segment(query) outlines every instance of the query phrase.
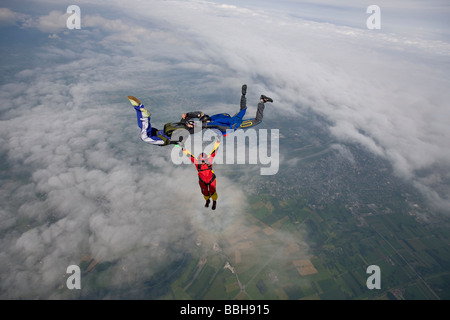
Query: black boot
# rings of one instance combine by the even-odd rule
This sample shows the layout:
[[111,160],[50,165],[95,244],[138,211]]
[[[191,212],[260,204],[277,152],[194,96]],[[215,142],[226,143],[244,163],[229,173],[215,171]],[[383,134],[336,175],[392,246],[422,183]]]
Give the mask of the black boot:
[[264,95],[261,95],[260,99],[265,103],[266,102],[273,102],[273,99]]
[[242,95],[246,95],[247,87],[247,86],[245,83],[242,87]]
[[215,210],[216,208],[216,201],[213,201],[212,210]]
[[209,208],[210,200],[210,199],[208,199],[205,204],[206,209],[208,206]]

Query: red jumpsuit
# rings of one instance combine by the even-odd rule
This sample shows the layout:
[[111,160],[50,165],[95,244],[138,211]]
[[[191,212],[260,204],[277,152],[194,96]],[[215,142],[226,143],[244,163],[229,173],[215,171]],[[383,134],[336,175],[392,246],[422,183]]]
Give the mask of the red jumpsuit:
[[216,201],[218,197],[216,190],[216,177],[212,169],[212,165],[214,158],[216,154],[216,150],[219,144],[220,143],[216,143],[215,147],[208,157],[205,153],[204,155],[204,161],[201,161],[201,157],[196,158],[185,149],[184,150],[185,153],[190,155],[190,159],[196,167],[198,172],[199,182],[200,188],[205,200],[212,198],[213,201]]

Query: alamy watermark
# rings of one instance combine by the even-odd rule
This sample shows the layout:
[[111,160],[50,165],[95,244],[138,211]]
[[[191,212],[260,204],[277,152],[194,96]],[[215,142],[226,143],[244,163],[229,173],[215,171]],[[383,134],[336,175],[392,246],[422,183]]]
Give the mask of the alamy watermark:
[[81,10],[79,6],[75,5],[71,5],[67,8],[66,12],[71,15],[67,18],[66,23],[67,28],[71,30],[76,29],[81,29]]
[[71,290],[76,289],[81,289],[81,271],[79,266],[75,265],[71,265],[67,267],[66,272],[68,274],[72,274],[67,278],[66,283],[67,288]]
[[[221,137],[221,146],[217,149],[214,164],[248,164],[261,165],[260,172],[261,175],[276,175],[279,169],[279,129],[258,129],[249,128],[245,130],[238,130],[225,137]],[[179,137],[184,137],[184,147],[192,153],[196,157],[203,152],[208,153],[212,151],[215,140],[218,139],[218,132],[210,129],[200,130],[190,135],[186,129],[179,129],[174,131],[171,137],[173,141],[177,141]],[[175,165],[186,164],[191,164],[190,159],[186,157],[180,148],[173,148],[171,154],[171,160]]]
[[375,29],[381,29],[381,10],[379,6],[375,5],[369,5],[371,6],[367,7],[366,13],[371,14],[366,21],[366,24],[367,28],[372,30]]
[[381,289],[381,274],[380,267],[377,265],[371,265],[367,267],[366,272],[368,274],[372,274],[368,278],[366,282],[366,284],[367,288],[371,290],[374,289]]

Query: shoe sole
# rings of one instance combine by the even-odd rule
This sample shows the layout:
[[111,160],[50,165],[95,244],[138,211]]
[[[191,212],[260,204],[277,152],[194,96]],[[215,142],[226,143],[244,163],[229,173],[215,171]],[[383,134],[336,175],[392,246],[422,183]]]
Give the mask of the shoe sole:
[[141,105],[141,104],[140,100],[132,96],[128,96],[127,98],[128,98],[130,102],[133,106],[137,106]]

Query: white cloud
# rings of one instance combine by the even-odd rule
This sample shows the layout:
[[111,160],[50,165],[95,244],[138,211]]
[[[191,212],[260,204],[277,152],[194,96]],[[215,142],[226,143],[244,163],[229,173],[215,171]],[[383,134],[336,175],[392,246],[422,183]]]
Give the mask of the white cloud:
[[35,18],[30,16],[24,15],[18,13],[14,13],[14,15],[24,17],[28,17],[27,19],[21,18],[21,26],[25,28],[36,28],[42,32],[49,33],[55,33],[63,31],[67,29],[66,24],[67,19],[70,15],[66,13],[61,11],[56,10],[52,10],[46,15],[42,15]]
[[29,20],[30,22],[30,16],[26,14],[15,12],[8,8],[0,8],[0,27],[9,26],[16,26],[20,25],[24,23],[28,23]]
[[[188,249],[194,236],[189,221],[202,230],[206,225],[211,229],[225,227],[241,209],[242,197],[226,178],[220,179],[219,195],[225,200],[218,203],[217,216],[231,210],[223,219],[209,221],[211,209],[205,214],[194,166],[174,168],[169,159],[168,149],[146,145],[140,141],[135,112],[127,100],[125,91],[114,98],[108,98],[109,94],[139,86],[142,76],[132,77],[136,70],[149,69],[149,64],[144,63],[131,67],[136,61],[121,56],[109,57],[89,51],[79,54],[68,49],[64,50],[50,47],[40,55],[46,59],[65,56],[70,62],[44,65],[19,72],[12,83],[1,87],[1,97],[4,108],[3,116],[8,115],[1,127],[2,151],[16,171],[29,175],[20,193],[12,193],[14,188],[3,191],[2,229],[25,228],[22,233],[9,233],[3,240],[2,273],[7,278],[2,284],[8,285],[8,290],[2,290],[4,298],[49,297],[61,294],[55,289],[60,285],[68,265],[79,263],[83,254],[90,254],[100,261],[118,261],[117,273],[124,267],[138,279],[147,278]],[[164,112],[153,111],[155,125],[162,125]],[[171,249],[175,255],[166,251],[175,244],[176,250]],[[110,285],[120,285],[120,277]],[[233,203],[226,203],[227,197],[233,197]],[[171,119],[181,112],[165,116]]]

